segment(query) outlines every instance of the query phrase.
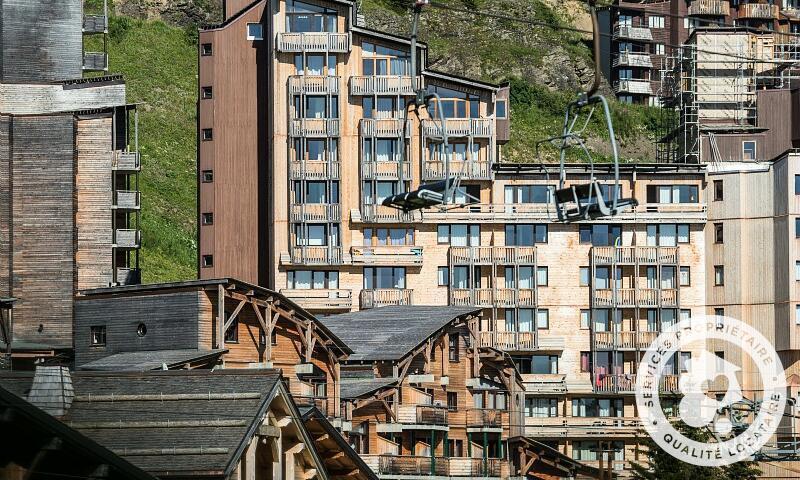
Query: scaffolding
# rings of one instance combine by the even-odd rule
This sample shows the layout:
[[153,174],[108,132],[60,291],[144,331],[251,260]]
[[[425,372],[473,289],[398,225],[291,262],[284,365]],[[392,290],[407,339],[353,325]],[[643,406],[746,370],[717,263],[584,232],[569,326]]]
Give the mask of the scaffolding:
[[[776,33],[759,33],[737,30],[710,29],[695,32],[687,43],[665,58],[660,69],[660,88],[658,93],[662,111],[656,154],[657,161],[664,163],[709,163],[720,160],[713,133],[745,131],[757,128],[757,91],[761,89],[787,89],[800,78],[800,37]],[[707,158],[701,158],[701,139],[707,142]]]

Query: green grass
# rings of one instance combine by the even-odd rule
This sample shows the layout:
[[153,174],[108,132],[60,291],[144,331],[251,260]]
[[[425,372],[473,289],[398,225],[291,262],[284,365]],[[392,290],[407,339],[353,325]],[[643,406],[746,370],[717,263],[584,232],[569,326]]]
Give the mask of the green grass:
[[197,70],[196,49],[196,36],[182,29],[168,26],[161,22],[141,21],[123,17],[111,17],[109,41],[110,72],[125,74],[128,102],[139,103],[139,134],[143,168],[140,178],[143,205],[141,219],[143,242],[141,256],[144,282],[151,282],[190,279],[196,276],[196,81]]

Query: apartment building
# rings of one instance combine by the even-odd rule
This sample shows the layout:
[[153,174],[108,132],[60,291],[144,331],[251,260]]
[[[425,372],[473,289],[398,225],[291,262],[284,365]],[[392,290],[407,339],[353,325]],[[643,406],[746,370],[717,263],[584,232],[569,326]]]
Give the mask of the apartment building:
[[[661,86],[660,72],[667,57],[676,53],[675,46],[682,45],[696,29],[734,27],[745,28],[754,31],[773,31],[793,34],[800,33],[800,5],[793,0],[767,1],[757,1],[697,0],[629,1],[619,0],[601,13],[603,34],[607,34],[602,41],[602,65],[604,74],[611,84],[619,100],[625,102],[658,105]],[[775,43],[797,43],[797,37],[789,34]]]
[[135,106],[126,103],[124,78],[107,74],[107,52],[89,51],[89,45],[103,45],[109,28],[105,10],[84,12],[81,0],[63,0],[55,9],[51,2],[3,2],[0,6],[0,42],[3,58],[0,64],[0,297],[13,298],[13,322],[5,321],[1,341],[22,364],[72,348],[72,299],[77,289],[138,282],[139,212],[137,133]]

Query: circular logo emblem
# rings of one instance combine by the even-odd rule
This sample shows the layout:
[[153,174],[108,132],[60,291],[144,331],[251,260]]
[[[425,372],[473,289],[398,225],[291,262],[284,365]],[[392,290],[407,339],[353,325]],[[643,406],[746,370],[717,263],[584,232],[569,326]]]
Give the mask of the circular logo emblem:
[[[700,466],[724,466],[751,457],[763,447],[776,431],[785,411],[786,397],[786,378],[781,362],[773,346],[755,329],[735,319],[715,316],[702,316],[683,321],[667,329],[652,342],[640,362],[636,380],[636,399],[640,418],[646,431],[662,449],[681,461]],[[675,428],[665,414],[665,406],[674,407],[675,403],[665,404],[666,397],[677,403],[678,419],[688,426],[707,429],[712,434],[713,442],[701,442],[688,438]],[[743,380],[750,389],[763,392],[758,399],[745,397],[741,384]]]

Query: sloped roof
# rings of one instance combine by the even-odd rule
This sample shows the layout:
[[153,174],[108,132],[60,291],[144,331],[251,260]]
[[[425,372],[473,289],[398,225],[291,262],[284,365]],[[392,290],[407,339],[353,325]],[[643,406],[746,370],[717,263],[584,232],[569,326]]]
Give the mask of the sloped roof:
[[334,478],[351,478],[355,480],[378,480],[377,476],[345,439],[339,431],[332,425],[321,411],[313,406],[300,406],[299,410],[306,429],[314,441],[313,445],[323,462],[330,476]]
[[433,306],[389,306],[330,316],[321,318],[321,322],[353,350],[347,361],[370,360],[398,360],[450,323],[462,316],[479,314],[482,309],[474,307]]
[[359,398],[365,395],[370,394],[384,387],[395,384],[398,380],[394,378],[364,378],[366,379],[350,380],[343,380],[340,384],[340,394],[342,399],[352,399]]
[[186,363],[199,361],[205,359],[211,359],[218,356],[228,350],[222,349],[207,350],[203,349],[179,349],[177,350],[162,350],[131,352],[123,352],[107,356],[85,364],[77,368],[84,370],[107,371],[144,371],[161,369],[165,363],[169,369]]
[[[185,476],[227,475],[235,465],[249,438],[279,389],[280,372],[276,370],[210,370],[138,372],[73,372],[72,379],[75,397],[67,413],[61,420],[67,425],[143,470],[160,477]],[[7,378],[4,373],[0,378],[0,386],[7,386],[17,394],[25,389],[18,375]]]

